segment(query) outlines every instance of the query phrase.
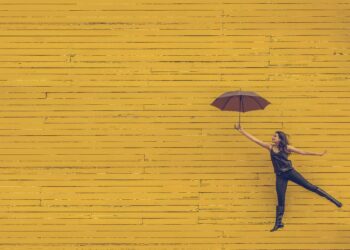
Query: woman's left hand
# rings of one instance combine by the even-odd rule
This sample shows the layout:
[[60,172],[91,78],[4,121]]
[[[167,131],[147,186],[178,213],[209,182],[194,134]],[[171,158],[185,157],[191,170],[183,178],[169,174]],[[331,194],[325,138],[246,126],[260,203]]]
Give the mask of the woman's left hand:
[[321,156],[323,156],[327,151],[328,150],[324,150],[324,152],[319,154]]

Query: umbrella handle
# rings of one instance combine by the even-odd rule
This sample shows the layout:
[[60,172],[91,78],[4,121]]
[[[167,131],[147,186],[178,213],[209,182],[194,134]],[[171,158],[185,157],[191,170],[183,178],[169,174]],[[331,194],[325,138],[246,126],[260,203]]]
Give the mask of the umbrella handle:
[[239,117],[239,123],[238,124],[239,128],[241,128],[240,119],[240,114]]
[[240,104],[239,108],[240,106],[239,111],[239,127],[240,125],[240,118],[241,108],[243,110],[242,106],[243,108],[243,99],[241,95],[240,97]]

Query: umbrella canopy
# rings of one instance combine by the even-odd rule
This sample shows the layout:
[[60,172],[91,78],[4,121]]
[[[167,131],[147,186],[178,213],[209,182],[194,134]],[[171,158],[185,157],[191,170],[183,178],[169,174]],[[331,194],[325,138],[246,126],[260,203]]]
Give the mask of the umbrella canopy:
[[245,112],[255,110],[263,109],[271,103],[256,93],[251,91],[231,91],[223,94],[215,99],[211,104],[212,105],[224,111],[239,111],[239,124],[240,122],[240,112]]

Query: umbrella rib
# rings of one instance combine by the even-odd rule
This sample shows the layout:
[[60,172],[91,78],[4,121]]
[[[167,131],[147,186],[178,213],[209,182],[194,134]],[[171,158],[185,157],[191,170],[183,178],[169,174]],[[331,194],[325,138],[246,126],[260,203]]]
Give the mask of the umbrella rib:
[[228,99],[224,105],[222,109],[223,111],[230,100],[230,98],[228,98]]
[[255,98],[250,98],[252,99],[258,104],[261,109],[265,109],[259,104],[261,103],[257,102]]

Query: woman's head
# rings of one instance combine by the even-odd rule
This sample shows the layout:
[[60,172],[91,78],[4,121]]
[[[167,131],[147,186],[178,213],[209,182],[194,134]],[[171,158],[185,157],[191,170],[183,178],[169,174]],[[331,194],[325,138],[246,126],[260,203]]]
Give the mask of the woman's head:
[[289,135],[283,132],[278,130],[279,131],[275,131],[275,133],[272,138],[272,142],[280,149],[278,150],[286,152],[289,154],[289,153],[287,149],[287,145],[289,145]]

